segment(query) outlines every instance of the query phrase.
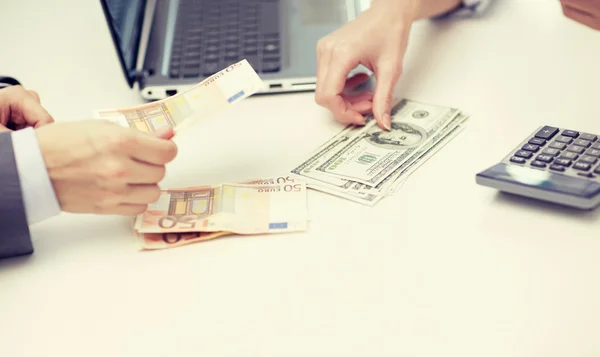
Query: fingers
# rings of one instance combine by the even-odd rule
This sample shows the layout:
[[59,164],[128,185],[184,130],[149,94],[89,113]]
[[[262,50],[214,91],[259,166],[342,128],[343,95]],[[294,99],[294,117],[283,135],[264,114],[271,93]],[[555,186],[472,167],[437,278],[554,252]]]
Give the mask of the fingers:
[[54,122],[54,119],[50,115],[40,104],[39,95],[35,92],[26,90],[21,86],[12,86],[3,89],[0,93],[0,106],[10,108],[7,120],[19,124],[28,126],[39,127]]
[[156,202],[159,198],[161,193],[160,188],[156,185],[129,185],[120,203],[123,204],[132,204],[136,205],[143,204],[148,204]]
[[[173,141],[157,137],[133,130],[128,129],[112,139],[115,140],[114,147],[118,150],[124,153],[130,157],[141,162],[154,165],[163,165],[173,160],[177,154],[177,146]],[[159,132],[157,135],[165,137],[172,135],[172,131]]]
[[337,120],[343,123],[350,123],[359,125],[364,124],[365,121],[363,116],[357,112],[349,108],[349,106],[342,96],[346,81],[347,74],[356,66],[351,62],[346,62],[342,64],[336,62],[338,61],[331,59],[335,64],[328,69],[327,77],[322,89],[322,96],[320,99],[324,106],[328,108],[333,114]]
[[352,90],[368,81],[370,79],[370,75],[366,73],[359,73],[346,80],[345,89],[346,90]]
[[131,160],[126,170],[124,177],[127,183],[134,184],[153,184],[162,181],[165,175],[166,171],[165,166],[159,165],[154,165]]
[[563,12],[565,16],[575,21],[591,28],[595,30],[600,30],[600,17],[596,17],[592,14],[588,12],[570,5],[562,4]]
[[27,90],[27,93],[31,96],[39,103],[41,103],[40,97],[39,97],[38,93],[32,90]]
[[0,133],[5,132],[10,132],[13,131],[0,124]]
[[[348,52],[348,49],[343,46],[337,45],[334,49],[332,41],[328,39],[320,41],[317,49],[318,59],[317,89],[315,92],[315,99],[318,104],[329,109],[338,121],[348,124],[364,124],[364,117],[359,113],[351,109],[342,96],[346,84],[347,74],[359,64]],[[362,79],[359,76],[352,84],[356,85]]]
[[325,82],[330,61],[330,57],[331,51],[333,45],[331,40],[327,38],[323,38],[318,42],[317,47],[317,71],[316,80],[315,99],[318,104],[323,96],[322,89]]
[[95,210],[97,214],[110,214],[128,216],[134,216],[142,213],[147,210],[147,205],[143,204],[119,204],[119,205],[108,207],[99,207]]
[[98,192],[98,197],[94,199],[95,203],[95,213],[104,214],[138,214],[143,212],[147,209],[147,205],[155,202],[159,199],[161,192],[160,188],[154,184],[148,185],[127,185],[119,188],[115,187]]
[[352,110],[364,115],[365,114],[372,112],[372,108],[373,106],[372,101],[365,100],[363,101],[352,103],[350,103],[349,108]]
[[161,139],[169,140],[173,138],[175,134],[174,130],[170,127],[166,127],[166,128],[161,129],[154,133],[154,136]]
[[373,113],[378,124],[382,129],[391,130],[391,115],[392,99],[395,87],[401,75],[402,69],[400,60],[393,59],[391,60],[383,60],[376,70],[376,82],[377,80],[375,95],[373,99]]

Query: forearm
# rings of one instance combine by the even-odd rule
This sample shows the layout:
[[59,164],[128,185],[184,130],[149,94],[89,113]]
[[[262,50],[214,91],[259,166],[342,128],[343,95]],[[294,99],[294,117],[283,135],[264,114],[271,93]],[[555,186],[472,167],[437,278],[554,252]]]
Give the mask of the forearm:
[[437,16],[459,7],[462,2],[461,0],[371,0],[372,5],[385,6],[391,12],[396,14],[401,17],[407,18],[414,21]]

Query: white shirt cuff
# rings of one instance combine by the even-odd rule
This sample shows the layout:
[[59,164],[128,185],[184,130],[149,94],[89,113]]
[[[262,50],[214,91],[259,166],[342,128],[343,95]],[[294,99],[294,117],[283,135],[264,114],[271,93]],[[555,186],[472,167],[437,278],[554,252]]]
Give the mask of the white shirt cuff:
[[38,143],[36,134],[33,128],[29,127],[11,133],[15,158],[28,222],[30,225],[60,214],[61,210],[45,165],[41,151]]

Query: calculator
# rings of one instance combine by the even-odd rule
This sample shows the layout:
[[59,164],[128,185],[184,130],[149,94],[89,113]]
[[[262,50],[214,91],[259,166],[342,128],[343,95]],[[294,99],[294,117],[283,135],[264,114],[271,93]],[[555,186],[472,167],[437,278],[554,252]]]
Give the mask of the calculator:
[[476,175],[476,184],[489,187],[505,192],[586,210],[595,209],[600,203],[600,144],[599,135],[551,126],[542,126],[534,131],[499,163],[481,172]]

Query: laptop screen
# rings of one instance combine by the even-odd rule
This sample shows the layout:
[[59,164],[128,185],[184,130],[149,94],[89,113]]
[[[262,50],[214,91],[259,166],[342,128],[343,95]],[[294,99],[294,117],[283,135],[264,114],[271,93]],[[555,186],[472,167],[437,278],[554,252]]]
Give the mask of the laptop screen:
[[143,17],[146,0],[101,0],[102,5],[107,22],[116,48],[119,55],[122,67],[131,88],[135,79],[135,72],[138,48],[143,21]]

